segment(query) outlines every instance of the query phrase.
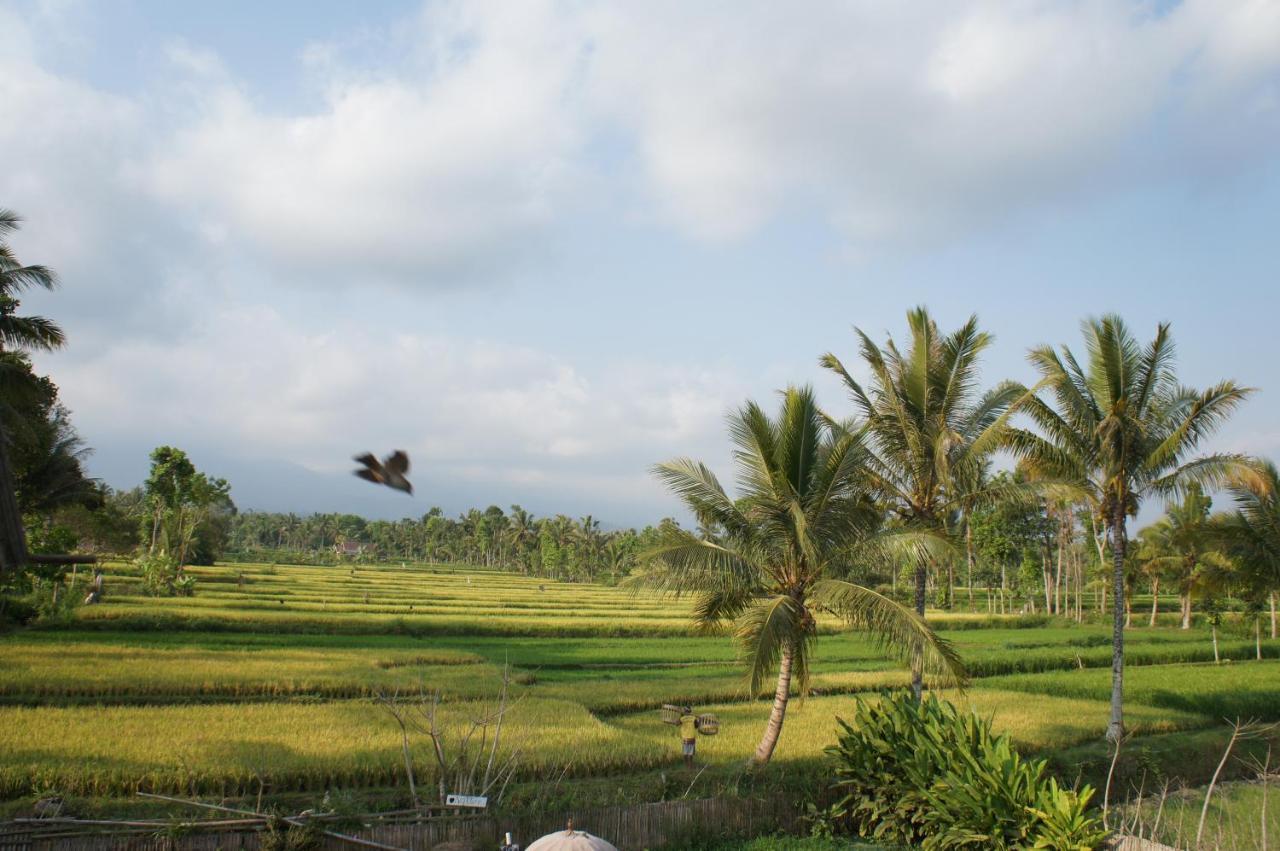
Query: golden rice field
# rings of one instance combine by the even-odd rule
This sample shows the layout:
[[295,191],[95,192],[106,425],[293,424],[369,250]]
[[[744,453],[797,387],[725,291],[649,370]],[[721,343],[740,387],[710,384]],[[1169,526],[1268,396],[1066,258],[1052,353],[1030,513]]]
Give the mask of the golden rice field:
[[[76,794],[101,795],[146,791],[233,795],[248,793],[263,776],[278,790],[390,785],[399,779],[402,769],[398,730],[382,710],[369,701],[332,701],[319,704],[273,703],[184,705],[155,707],[0,708],[0,753],[6,754],[0,773],[0,793],[9,798],[45,788]],[[536,698],[517,702],[509,714],[503,748],[520,750],[523,770],[541,775],[566,770],[572,775],[615,773],[673,762],[680,748],[677,733],[652,710],[603,720],[572,701]],[[1046,698],[1031,705],[1020,692],[975,690],[957,699],[989,715],[1020,744],[1032,749],[1073,745],[1101,735],[1106,726],[1106,703],[1066,698]],[[817,758],[831,741],[837,715],[848,712],[852,697],[812,697],[792,707],[777,759]],[[767,703],[757,701],[699,707],[720,715],[722,733],[701,739],[703,760],[741,763],[754,749],[770,707]],[[1136,733],[1168,732],[1206,725],[1203,716],[1138,707],[1129,716]],[[442,726],[465,721],[485,709],[466,702],[444,704]]]
[[[514,705],[504,747],[519,750],[522,776],[614,777],[679,763],[677,739],[654,710],[665,702],[687,702],[720,715],[721,733],[700,741],[700,759],[727,766],[746,758],[758,740],[770,704],[747,690],[729,637],[697,634],[690,628],[688,603],[616,588],[558,583],[490,571],[427,566],[312,567],[237,565],[198,568],[195,598],[143,597],[128,566],[108,569],[106,603],[81,609],[77,620],[0,636],[0,798],[11,800],[47,791],[100,796],[126,795],[140,789],[235,794],[254,790],[261,779],[275,790],[387,787],[402,783],[399,730],[373,698],[381,692],[440,692],[444,716],[460,722],[496,693],[504,666],[511,666]],[[976,675],[970,691],[953,697],[988,715],[1026,751],[1045,752],[1098,740],[1106,724],[1107,627],[988,616],[930,613]],[[1200,665],[1213,651],[1205,633],[1158,628],[1135,630],[1128,640],[1133,688],[1126,720],[1137,735],[1197,729],[1218,723],[1235,682],[1247,682],[1250,705],[1280,704],[1280,662],[1249,662],[1254,647],[1247,637],[1223,633],[1221,646],[1234,674]],[[776,758],[784,764],[818,760],[855,694],[905,686],[907,674],[866,639],[828,622],[816,645],[810,698],[793,701]],[[419,750],[419,771],[428,776],[430,759]]]

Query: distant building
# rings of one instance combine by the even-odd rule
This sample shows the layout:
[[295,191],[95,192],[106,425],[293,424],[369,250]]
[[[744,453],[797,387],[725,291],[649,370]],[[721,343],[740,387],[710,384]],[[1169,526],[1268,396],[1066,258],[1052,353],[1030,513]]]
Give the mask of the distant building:
[[344,540],[335,545],[335,551],[339,556],[350,557],[359,557],[374,549],[373,545],[358,541]]

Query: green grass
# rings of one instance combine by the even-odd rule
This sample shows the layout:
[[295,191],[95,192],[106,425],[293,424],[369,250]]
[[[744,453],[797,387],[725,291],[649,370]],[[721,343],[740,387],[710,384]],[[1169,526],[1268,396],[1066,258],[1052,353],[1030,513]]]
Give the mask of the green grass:
[[[1268,789],[1258,782],[1223,783],[1215,788],[1204,817],[1204,827],[1201,839],[1202,846],[1220,851],[1270,851],[1280,842],[1280,792],[1273,782]],[[1193,847],[1200,824],[1206,788],[1195,788],[1176,792],[1162,800],[1158,792],[1125,809],[1125,817],[1140,824],[1143,833],[1173,847]],[[1264,830],[1264,794],[1267,799]]]
[[[1163,665],[1145,667],[1127,666],[1125,676],[1126,700],[1147,705],[1200,714],[1216,719],[1255,719],[1267,721],[1280,720],[1280,661],[1251,661],[1221,664]],[[1110,670],[1092,669],[1041,674],[998,677],[983,681],[984,686],[1048,695],[1062,695],[1092,699],[1106,699],[1111,692]]]
[[[1051,697],[1030,701],[1021,693],[976,688],[964,695],[946,694],[950,699],[983,715],[992,717],[997,728],[1010,733],[1016,745],[1033,752],[1046,752],[1102,738],[1106,728],[1108,704],[1104,701]],[[836,717],[852,715],[852,697],[840,696],[795,700],[789,708],[775,759],[804,760],[822,756],[825,748],[835,742]],[[699,707],[700,711],[716,712],[721,721],[720,733],[712,737],[699,737],[698,755],[710,763],[742,762],[752,753],[763,731],[771,706],[766,700],[749,703],[732,703]],[[646,740],[676,759],[680,744],[675,728],[660,724],[657,713],[649,711],[610,719],[613,724],[635,739]],[[1133,705],[1129,714],[1130,727],[1138,734],[1164,733],[1205,727],[1212,721],[1200,716]]]

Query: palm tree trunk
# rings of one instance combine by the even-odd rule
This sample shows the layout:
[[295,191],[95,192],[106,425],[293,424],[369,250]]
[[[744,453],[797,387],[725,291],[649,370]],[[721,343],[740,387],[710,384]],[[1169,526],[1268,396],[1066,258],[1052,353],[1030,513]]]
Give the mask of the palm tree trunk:
[[[915,574],[915,610],[923,621],[925,614],[926,590],[927,573],[925,564],[922,560],[916,567]],[[912,670],[912,680],[911,684],[913,695],[918,703],[922,698],[923,684],[923,653],[917,653],[913,655]]]
[[948,559],[947,568],[947,577],[946,608],[949,612],[954,606],[954,588],[955,568],[953,560]]
[[1044,587],[1045,605],[1046,614],[1053,614],[1052,599],[1052,579],[1051,570],[1049,564],[1047,549],[1042,554],[1042,578]]
[[1112,520],[1113,577],[1113,650],[1111,703],[1107,739],[1118,744],[1124,733],[1123,711],[1124,626],[1125,622],[1124,567],[1127,544],[1125,508],[1122,501],[1117,501]]
[[1217,626],[1215,622],[1211,627],[1212,642],[1213,646],[1215,664],[1220,664],[1219,648],[1218,639]]
[[970,612],[974,611],[973,582],[973,571],[975,556],[971,527],[966,520],[966,549],[968,599]]
[[1191,623],[1191,603],[1190,592],[1180,595],[1181,613],[1181,629],[1186,630],[1190,629]]
[[1255,621],[1255,646],[1256,658],[1259,662],[1262,660],[1261,629],[1261,618],[1257,618]]
[[1006,611],[1005,600],[1006,600],[1007,578],[1007,566],[1002,560],[1001,569],[1001,582],[999,596],[999,613],[1003,615]]
[[1152,587],[1153,601],[1150,622],[1149,626],[1154,628],[1157,624],[1158,602],[1159,576],[1152,578]]
[[1056,572],[1054,583],[1054,613],[1060,615],[1062,611],[1062,593],[1063,567],[1065,555],[1065,519],[1060,519],[1058,531]]
[[1277,596],[1274,591],[1269,595],[1270,601],[1270,631],[1271,637],[1274,641],[1278,637],[1277,630]]
[[752,757],[752,762],[756,764],[764,764],[769,762],[781,733],[790,694],[790,685],[795,649],[792,645],[788,644],[783,647],[780,660],[779,675],[772,710],[763,736]]

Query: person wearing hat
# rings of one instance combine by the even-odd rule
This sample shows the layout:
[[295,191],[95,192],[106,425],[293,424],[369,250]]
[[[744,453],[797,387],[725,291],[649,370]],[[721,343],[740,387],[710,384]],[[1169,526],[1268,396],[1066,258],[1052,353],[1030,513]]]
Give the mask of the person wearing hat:
[[697,719],[690,706],[683,706],[679,721],[680,733],[682,741],[682,752],[686,768],[693,768],[694,758],[696,750]]

